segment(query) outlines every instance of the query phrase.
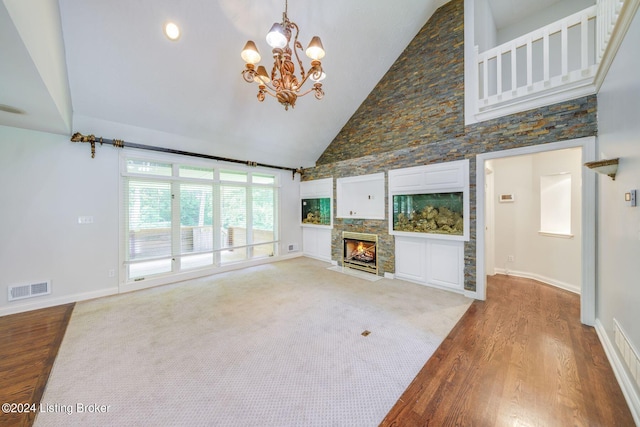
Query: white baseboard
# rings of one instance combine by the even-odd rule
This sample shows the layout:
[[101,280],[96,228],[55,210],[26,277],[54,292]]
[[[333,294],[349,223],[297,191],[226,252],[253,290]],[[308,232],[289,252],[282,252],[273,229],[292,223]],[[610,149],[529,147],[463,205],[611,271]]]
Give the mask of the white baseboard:
[[519,271],[509,270],[495,267],[495,273],[498,274],[509,275],[522,278],[526,278],[536,280],[559,288],[565,290],[578,294],[580,294],[580,287],[564,282],[551,278],[534,273]]
[[619,384],[634,419],[636,425],[640,425],[640,397],[634,385],[635,381],[628,373],[624,366],[624,362],[620,357],[609,337],[600,319],[596,319],[595,324],[595,329],[607,357],[612,367],[615,376]]
[[0,316],[2,316],[24,312],[61,305],[75,302],[84,301],[97,298],[118,294],[118,287],[114,287],[91,292],[73,294],[55,298],[51,298],[19,304],[7,306],[0,308]]
[[55,298],[49,298],[38,300],[28,300],[28,302],[18,303],[14,303],[0,308],[0,316],[8,315],[61,305],[74,302],[78,302],[123,293],[199,278],[235,270],[301,257],[304,255],[300,252],[295,252],[275,257],[263,258],[212,269],[195,270],[181,274],[153,279],[142,282],[135,282],[128,284],[123,284],[119,287],[113,287],[85,293],[76,293]]
[[119,293],[123,293],[145,289],[199,278],[242,269],[300,257],[304,254],[300,252],[293,252],[287,254],[271,257],[260,258],[239,262],[217,267],[211,267],[178,273],[166,276],[157,277],[142,281],[126,283],[120,285]]
[[329,257],[320,256],[308,253],[303,253],[302,255],[309,258],[315,259],[317,260],[331,263],[333,265],[337,265],[337,262],[334,261]]

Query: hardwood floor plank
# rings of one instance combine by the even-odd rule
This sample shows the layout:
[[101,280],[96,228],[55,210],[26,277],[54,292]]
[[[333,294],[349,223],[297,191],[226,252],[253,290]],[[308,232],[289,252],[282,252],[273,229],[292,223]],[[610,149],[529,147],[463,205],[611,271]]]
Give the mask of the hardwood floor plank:
[[579,296],[532,280],[505,276],[489,277],[486,301],[475,301],[383,420],[380,426],[503,426],[510,425],[545,426],[634,426],[634,421],[594,329],[580,324]]
[[[64,305],[12,315],[0,317],[0,342],[9,343],[0,347],[0,403],[40,403],[48,378],[75,304]],[[36,412],[0,414],[0,426],[31,426],[35,418]]]

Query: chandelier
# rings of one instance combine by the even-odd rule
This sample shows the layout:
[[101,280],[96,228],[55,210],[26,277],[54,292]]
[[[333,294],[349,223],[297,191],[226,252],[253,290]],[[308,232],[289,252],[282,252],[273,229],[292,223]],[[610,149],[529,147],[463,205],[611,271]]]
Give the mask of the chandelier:
[[[273,68],[270,76],[263,65],[256,66],[261,58],[254,41],[248,40],[241,54],[242,59],[246,62],[246,68],[241,72],[246,82],[258,84],[258,93],[257,97],[260,102],[264,101],[266,93],[273,96],[288,110],[289,106],[293,108],[298,97],[314,92],[317,99],[322,99],[324,95],[321,82],[325,77],[320,61],[325,54],[320,38],[314,35],[305,52],[311,60],[311,66],[308,73],[304,69],[302,62],[298,53],[303,51],[302,45],[298,40],[299,27],[293,22],[289,20],[287,15],[288,1],[286,1],[281,23],[274,23],[266,37],[267,43],[271,46],[274,60]],[[303,87],[309,78],[314,82],[313,86],[304,92]],[[299,75],[296,75],[295,65],[291,58],[294,54],[299,66]],[[293,41],[293,50],[290,45],[294,29],[295,35]]]

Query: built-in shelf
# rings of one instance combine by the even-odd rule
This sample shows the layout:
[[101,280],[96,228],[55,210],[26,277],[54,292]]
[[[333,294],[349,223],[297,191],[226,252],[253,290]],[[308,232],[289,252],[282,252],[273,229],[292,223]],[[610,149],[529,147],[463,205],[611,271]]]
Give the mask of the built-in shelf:
[[303,251],[304,255],[313,258],[329,262],[331,261],[331,240],[333,224],[333,178],[326,178],[310,181],[305,181],[300,183],[300,223],[302,227]]
[[389,234],[394,235],[395,249],[395,276],[407,280],[421,284],[462,293],[464,292],[464,241],[469,240],[469,163],[467,159],[453,162],[399,169],[389,171]]
[[468,160],[389,170],[389,235],[448,240],[469,241],[469,164]]
[[385,176],[383,172],[381,173],[341,178],[336,179],[337,207],[337,213],[336,217],[340,218],[369,219],[385,219]]
[[300,219],[302,227],[323,228],[332,228],[333,224],[333,178],[327,178],[310,181],[305,181],[300,183],[300,211],[301,215]]

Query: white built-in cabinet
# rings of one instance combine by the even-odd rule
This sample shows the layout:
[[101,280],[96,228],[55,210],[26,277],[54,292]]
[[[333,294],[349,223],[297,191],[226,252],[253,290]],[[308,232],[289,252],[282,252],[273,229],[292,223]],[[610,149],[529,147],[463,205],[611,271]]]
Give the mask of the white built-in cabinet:
[[[395,277],[426,285],[464,293],[464,241],[469,241],[469,164],[468,160],[450,162],[388,171],[389,219],[389,233],[395,236]],[[438,193],[463,192],[463,202],[464,231],[462,235],[434,234],[419,232],[394,231],[394,196]]]
[[395,277],[426,285],[460,292],[464,291],[464,242],[395,236]]
[[[329,262],[331,261],[331,246],[333,222],[333,178],[327,178],[310,181],[305,181],[300,183],[300,209],[303,244],[303,255]],[[329,198],[330,214],[330,223],[325,225],[309,224],[302,222],[302,216],[304,211],[303,204],[308,199],[325,199]]]
[[327,229],[313,228],[306,226],[303,229],[303,251],[304,255],[313,258],[328,262],[331,262],[331,229]]

